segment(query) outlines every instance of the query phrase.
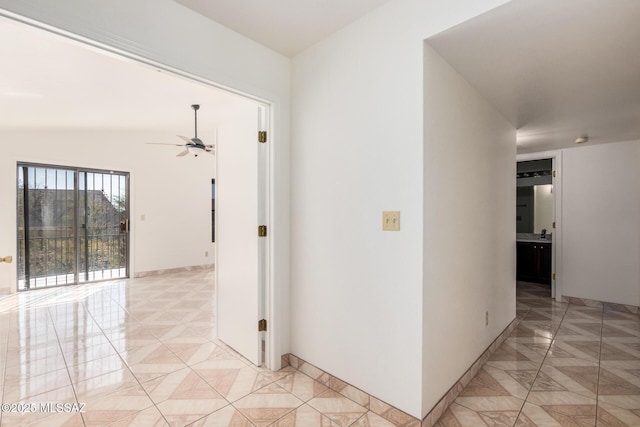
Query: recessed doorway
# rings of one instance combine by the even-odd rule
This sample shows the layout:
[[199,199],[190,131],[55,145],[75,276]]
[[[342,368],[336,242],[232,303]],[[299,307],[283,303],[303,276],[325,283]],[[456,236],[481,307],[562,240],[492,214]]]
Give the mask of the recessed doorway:
[[516,272],[518,281],[540,284],[548,291],[548,295],[557,300],[562,299],[561,284],[561,265],[560,258],[562,241],[561,226],[561,179],[561,153],[554,151],[517,155],[516,240]]

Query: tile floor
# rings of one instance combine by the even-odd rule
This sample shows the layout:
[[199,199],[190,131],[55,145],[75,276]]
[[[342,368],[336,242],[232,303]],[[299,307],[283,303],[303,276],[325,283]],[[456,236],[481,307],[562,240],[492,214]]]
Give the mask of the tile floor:
[[[0,298],[0,382],[3,403],[28,402],[0,414],[1,426],[170,426],[393,427],[391,423],[291,367],[275,373],[254,366],[214,337],[214,298],[212,272],[199,271],[24,293]],[[539,286],[523,285],[518,294],[518,315],[523,321],[440,419],[440,426],[480,426],[489,425],[552,426],[559,425],[602,426],[640,425],[640,323],[639,316],[559,303],[542,296]],[[56,403],[66,403],[58,413]]]
[[517,293],[517,317],[522,321],[439,420],[438,426],[571,426],[640,426],[640,317],[636,314],[556,302],[547,297],[549,291],[540,285],[519,283]]
[[[237,427],[268,426],[281,427],[304,426],[342,427],[351,426],[392,426],[380,417],[291,367],[275,372],[256,367],[214,337],[214,309],[213,272],[196,271],[167,275],[21,293],[0,299],[0,384],[3,403],[26,403],[30,405],[16,405],[1,413],[1,427],[20,426],[194,426]],[[69,404],[58,413],[56,403]]]

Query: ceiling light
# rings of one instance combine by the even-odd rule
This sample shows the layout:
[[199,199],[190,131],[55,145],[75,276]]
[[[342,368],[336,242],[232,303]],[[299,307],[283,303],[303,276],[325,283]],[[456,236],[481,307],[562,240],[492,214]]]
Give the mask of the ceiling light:
[[575,141],[576,144],[580,144],[588,142],[589,138],[589,137],[585,135],[586,136],[581,136],[576,138]]

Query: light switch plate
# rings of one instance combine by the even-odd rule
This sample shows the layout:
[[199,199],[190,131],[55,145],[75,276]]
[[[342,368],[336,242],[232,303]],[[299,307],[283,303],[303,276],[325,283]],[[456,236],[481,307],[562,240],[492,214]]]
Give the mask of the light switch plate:
[[383,211],[383,220],[382,229],[385,231],[400,231],[400,211]]

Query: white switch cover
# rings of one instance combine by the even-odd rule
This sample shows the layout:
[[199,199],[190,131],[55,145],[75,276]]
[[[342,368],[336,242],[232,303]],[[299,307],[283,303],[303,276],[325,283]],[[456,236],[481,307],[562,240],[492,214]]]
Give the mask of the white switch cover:
[[383,211],[383,224],[382,229],[385,231],[400,231],[400,211]]

